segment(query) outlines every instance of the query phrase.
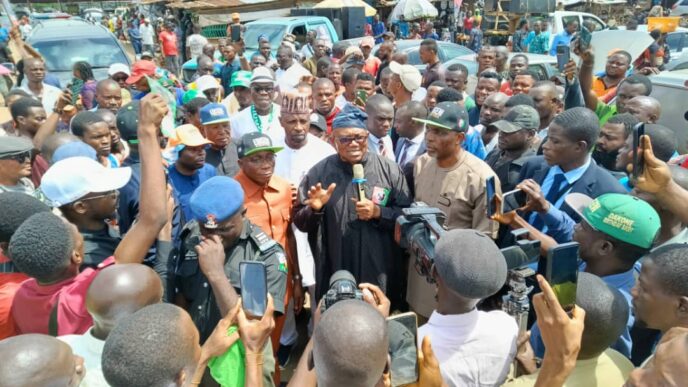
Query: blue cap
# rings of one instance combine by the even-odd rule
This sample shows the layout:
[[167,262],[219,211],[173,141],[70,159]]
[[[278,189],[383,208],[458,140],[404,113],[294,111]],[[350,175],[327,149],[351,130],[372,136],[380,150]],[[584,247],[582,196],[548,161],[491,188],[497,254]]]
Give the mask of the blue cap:
[[229,122],[229,116],[227,110],[225,106],[219,103],[211,103],[202,107],[200,110],[201,123],[204,125],[207,125],[224,122]]
[[58,147],[53,154],[52,160],[52,164],[56,163],[62,160],[73,157],[86,157],[93,160],[96,160],[97,156],[95,149],[85,143],[81,141],[76,141],[64,144]]
[[235,214],[242,208],[244,201],[244,193],[240,184],[235,180],[229,177],[223,176],[215,176],[205,181],[194,191],[189,200],[189,204],[193,219],[199,222],[204,228],[211,229],[217,228],[219,223],[225,221]]
[[332,129],[353,128],[367,129],[366,122],[367,118],[367,114],[360,109],[348,103],[335,118],[332,124]]

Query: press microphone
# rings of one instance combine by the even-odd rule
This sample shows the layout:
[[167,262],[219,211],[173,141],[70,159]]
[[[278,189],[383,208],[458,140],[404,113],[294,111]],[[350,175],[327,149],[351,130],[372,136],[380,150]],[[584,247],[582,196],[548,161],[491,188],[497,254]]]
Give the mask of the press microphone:
[[354,184],[354,188],[357,196],[358,201],[362,201],[366,198],[363,183],[367,182],[364,176],[364,170],[362,164],[353,164],[353,176],[352,183]]

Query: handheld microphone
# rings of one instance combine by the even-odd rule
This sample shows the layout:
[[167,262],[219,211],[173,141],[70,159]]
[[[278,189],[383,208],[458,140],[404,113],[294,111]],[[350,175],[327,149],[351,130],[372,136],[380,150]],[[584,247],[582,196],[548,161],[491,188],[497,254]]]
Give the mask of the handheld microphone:
[[364,176],[364,170],[362,164],[353,164],[353,176],[352,183],[354,184],[354,188],[357,196],[358,201],[362,201],[366,198],[363,183],[367,182]]

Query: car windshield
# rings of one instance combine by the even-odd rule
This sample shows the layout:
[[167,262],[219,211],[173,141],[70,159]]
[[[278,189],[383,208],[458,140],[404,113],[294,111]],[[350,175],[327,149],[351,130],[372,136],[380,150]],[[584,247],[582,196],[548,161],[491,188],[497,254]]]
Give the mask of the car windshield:
[[86,61],[94,68],[107,68],[113,63],[128,63],[128,62],[123,52],[112,38],[80,38],[78,39],[54,40],[47,41],[31,42],[32,46],[45,58],[47,68],[52,71],[71,71],[73,64],[78,61]]
[[279,46],[285,31],[286,27],[282,25],[274,24],[252,24],[248,25],[244,34],[244,41],[247,49],[258,50],[258,38],[262,35],[266,35],[270,43],[271,48],[275,48]]

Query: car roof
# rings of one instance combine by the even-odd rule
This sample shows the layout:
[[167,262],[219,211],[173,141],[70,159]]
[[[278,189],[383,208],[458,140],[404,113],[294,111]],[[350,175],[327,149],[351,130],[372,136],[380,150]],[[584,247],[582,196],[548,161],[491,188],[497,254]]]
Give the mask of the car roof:
[[59,19],[55,20],[48,20],[38,23],[34,28],[29,38],[29,41],[57,40],[66,38],[79,37],[83,38],[84,36],[93,37],[104,37],[111,36],[111,33],[101,25],[90,23],[80,19],[66,19],[62,20]]
[[254,24],[283,24],[288,23],[286,24],[297,22],[306,19],[310,21],[315,21],[328,20],[327,18],[320,16],[295,16],[291,17],[276,17],[264,18],[247,23],[247,25]]
[[664,71],[656,75],[649,77],[653,84],[659,84],[680,87],[678,88],[688,87],[687,83],[688,81],[688,69],[681,69],[683,70],[668,71]]

